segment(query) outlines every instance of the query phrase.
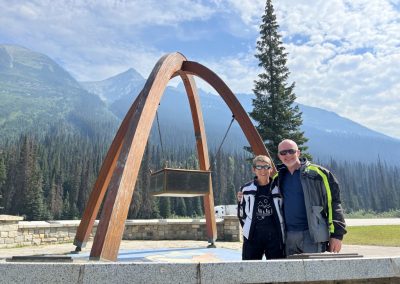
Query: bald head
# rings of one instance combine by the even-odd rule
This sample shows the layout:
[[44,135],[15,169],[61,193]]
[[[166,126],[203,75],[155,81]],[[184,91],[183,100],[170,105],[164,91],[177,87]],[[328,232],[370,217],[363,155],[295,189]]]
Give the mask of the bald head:
[[299,159],[300,154],[300,150],[298,150],[298,146],[294,141],[289,139],[284,139],[286,140],[281,141],[278,146],[278,156],[282,163],[286,165],[290,172],[292,173],[301,166],[301,163]]
[[293,149],[298,150],[298,146],[293,140],[287,139],[285,139],[279,143],[278,146],[278,151],[286,149]]

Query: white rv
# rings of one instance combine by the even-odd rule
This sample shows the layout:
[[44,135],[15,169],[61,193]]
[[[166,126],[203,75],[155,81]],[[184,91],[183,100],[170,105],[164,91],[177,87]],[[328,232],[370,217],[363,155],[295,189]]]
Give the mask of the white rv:
[[236,216],[237,214],[237,205],[235,204],[233,205],[219,205],[214,207],[215,212],[215,216],[218,218],[223,218],[223,217],[228,215],[232,215]]

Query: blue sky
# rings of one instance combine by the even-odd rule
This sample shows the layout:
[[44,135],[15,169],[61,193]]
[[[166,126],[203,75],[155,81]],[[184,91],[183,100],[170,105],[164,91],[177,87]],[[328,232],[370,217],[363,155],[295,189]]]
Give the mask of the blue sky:
[[[133,67],[146,78],[157,60],[166,53],[180,51],[190,60],[196,61],[210,68],[222,78],[235,93],[251,93],[253,82],[259,72],[254,53],[265,2],[258,0],[211,0],[207,1],[171,0],[113,0],[68,0],[52,0],[14,1],[0,0],[0,44],[17,44],[49,56],[56,61],[80,81],[99,81]],[[380,132],[400,139],[400,34],[400,0],[275,0],[273,3],[288,57],[288,66],[291,73],[289,83],[295,81],[297,102],[330,110]],[[211,92],[211,88],[200,81],[197,85]]]

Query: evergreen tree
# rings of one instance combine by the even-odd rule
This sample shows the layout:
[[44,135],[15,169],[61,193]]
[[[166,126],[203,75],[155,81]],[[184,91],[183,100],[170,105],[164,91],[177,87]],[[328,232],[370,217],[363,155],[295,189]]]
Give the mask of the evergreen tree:
[[140,210],[143,199],[142,198],[142,189],[141,191],[142,186],[142,182],[140,176],[139,174],[135,185],[135,189],[133,193],[131,203],[129,207],[128,214],[128,218],[131,219],[139,219],[140,214]]
[[161,199],[160,197],[159,205],[160,215],[164,218],[169,218],[171,215],[172,214],[171,209],[171,202],[169,197],[162,197]]
[[4,159],[3,154],[0,149],[0,189],[1,189],[6,180],[6,168]]
[[191,198],[192,202],[192,207],[191,205],[192,210],[191,215],[194,217],[198,216],[202,216],[204,215],[203,210],[202,204],[201,202],[201,198],[199,197],[193,197],[195,198]]
[[6,168],[4,159],[2,151],[0,149],[0,212],[1,214],[4,208],[3,185],[5,184],[7,176],[6,175]]
[[16,189],[16,184],[18,168],[17,164],[18,162],[17,145],[14,144],[8,148],[5,156],[6,174],[6,179],[2,189],[3,200],[2,204],[4,205],[4,210],[5,214],[12,214],[13,197],[14,197]]
[[26,214],[26,220],[40,220],[47,219],[47,210],[45,210],[44,198],[42,188],[42,179],[41,175],[39,171],[35,169],[35,171],[32,177],[30,177],[28,187],[26,192],[24,208],[23,212]]
[[262,23],[260,26],[260,37],[257,43],[257,52],[255,56],[259,61],[259,66],[263,68],[263,72],[258,75],[258,80],[255,80],[255,86],[253,90],[256,97],[253,101],[253,109],[250,115],[257,123],[256,127],[273,159],[277,161],[277,149],[279,142],[285,139],[293,139],[298,145],[300,150],[304,151],[308,148],[303,144],[308,140],[300,130],[302,123],[301,113],[298,106],[294,104],[296,97],[294,93],[295,82],[288,86],[287,80],[290,73],[286,66],[287,56],[280,36],[278,32],[279,25],[277,23],[276,18],[271,0],[267,0],[265,9],[265,13],[262,17]]
[[179,216],[188,216],[187,211],[187,207],[184,198],[180,197],[176,199],[176,205],[177,203],[176,210],[176,214]]
[[151,146],[148,142],[147,144],[143,158],[140,171],[138,177],[141,181],[141,189],[140,187],[142,198],[140,206],[140,212],[139,216],[143,219],[149,219],[158,215],[155,208],[156,207],[156,203],[153,196],[151,196],[150,191],[150,171],[151,153],[150,148],[151,150]]
[[27,220],[42,220],[47,216],[44,204],[42,173],[38,161],[38,153],[37,151],[38,147],[35,138],[31,136],[25,135],[21,139],[20,155],[18,165],[18,180],[16,180],[16,192],[13,197],[13,213],[25,215]]
[[53,177],[51,181],[51,186],[47,201],[51,217],[51,218],[58,219],[62,216],[63,206],[63,188],[61,182],[61,177],[62,176],[58,175]]
[[236,202],[236,191],[233,179],[234,175],[235,165],[235,161],[233,157],[228,157],[228,173],[226,177],[227,177],[227,191],[225,195],[225,198],[226,200],[224,204],[235,204]]
[[212,176],[215,205],[219,205],[223,204],[222,201],[223,195],[222,197],[223,191],[223,186],[222,182],[223,174],[223,164],[222,160],[221,153],[218,153],[215,157],[213,173],[214,173],[214,176]]
[[70,193],[66,192],[63,202],[62,215],[62,219],[67,220],[69,219],[73,219],[73,216],[71,216],[71,212],[69,194]]

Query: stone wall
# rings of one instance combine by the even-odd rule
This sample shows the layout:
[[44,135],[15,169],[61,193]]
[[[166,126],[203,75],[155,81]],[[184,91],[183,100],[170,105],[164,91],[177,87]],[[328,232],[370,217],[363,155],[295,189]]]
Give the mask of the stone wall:
[[319,259],[301,259],[262,261],[214,262],[188,262],[184,263],[176,262],[172,263],[152,262],[107,262],[83,261],[68,263],[54,262],[50,263],[18,262],[0,262],[0,284],[21,283],[100,284],[104,283],[135,284],[149,283],[156,284],[174,284],[179,283],[192,284],[205,283],[209,284],[232,283],[277,283],[322,284],[400,284],[400,257],[385,258]]
[[[39,221],[22,221],[22,217],[5,215],[0,215],[0,248],[9,247],[51,244],[73,242],[80,220]],[[206,227],[205,219],[161,219],[159,220],[127,220],[125,224],[125,230],[122,239],[129,240],[207,240]],[[217,241],[240,241],[242,236],[239,222],[236,216],[225,216],[224,219],[217,219]],[[98,221],[96,221],[90,238],[93,238],[97,228]]]
[[6,215],[0,215],[0,248],[2,247],[15,246],[15,244],[19,244],[21,242],[21,238],[18,233],[19,229],[19,222],[23,220],[23,217]]
[[223,231],[224,235],[220,238],[226,241],[243,241],[242,229],[239,222],[238,218],[235,216],[225,216],[224,218],[223,227]]

